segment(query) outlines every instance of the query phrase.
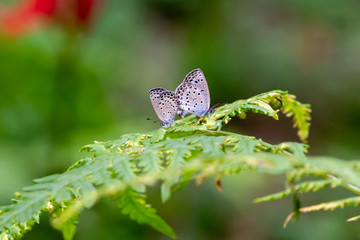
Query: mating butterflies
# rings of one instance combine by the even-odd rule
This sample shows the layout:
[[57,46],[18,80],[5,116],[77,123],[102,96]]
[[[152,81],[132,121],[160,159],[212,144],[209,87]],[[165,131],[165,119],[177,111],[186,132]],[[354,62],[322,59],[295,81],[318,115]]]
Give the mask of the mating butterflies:
[[196,69],[187,74],[184,80],[177,88],[174,92],[167,90],[163,88],[154,88],[149,91],[149,94],[152,105],[157,115],[162,122],[162,126],[166,127],[172,124],[177,112],[182,118],[188,113],[193,113],[200,117],[204,116],[208,113],[210,106],[210,95],[207,83],[204,75],[201,69]]

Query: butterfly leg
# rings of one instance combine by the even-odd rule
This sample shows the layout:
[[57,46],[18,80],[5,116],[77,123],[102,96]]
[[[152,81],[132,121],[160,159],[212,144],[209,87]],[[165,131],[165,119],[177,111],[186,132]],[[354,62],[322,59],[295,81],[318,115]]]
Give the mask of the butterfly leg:
[[188,112],[184,110],[180,109],[178,109],[177,112],[177,114],[182,118],[186,117],[185,116]]

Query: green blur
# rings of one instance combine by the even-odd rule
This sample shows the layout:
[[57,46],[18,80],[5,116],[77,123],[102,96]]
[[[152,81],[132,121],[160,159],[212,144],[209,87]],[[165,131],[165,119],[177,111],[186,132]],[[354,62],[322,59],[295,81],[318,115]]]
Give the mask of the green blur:
[[[159,124],[145,119],[156,117],[148,97],[148,90],[154,87],[163,87],[174,91],[188,72],[198,67],[202,69],[207,79],[213,104],[232,101],[275,89],[287,90],[301,101],[312,105],[312,123],[309,140],[309,154],[334,156],[346,159],[359,159],[360,107],[360,6],[357,1],[313,0],[236,1],[232,0],[107,0],[99,11],[90,29],[84,32],[69,31],[55,24],[16,38],[0,35],[0,205],[9,204],[14,192],[30,184],[32,179],[64,171],[84,154],[78,152],[80,147],[94,141],[105,141],[129,132],[140,132],[159,128]],[[260,204],[251,203],[254,198],[281,190],[283,186],[283,178],[244,173],[223,180],[224,193],[219,193],[213,182],[209,181],[200,186],[192,185],[172,197],[166,204],[161,204],[158,186],[153,188],[149,201],[173,228],[181,240],[247,239],[251,240],[274,239],[360,239],[358,222],[346,223],[344,219],[357,215],[355,209],[340,211],[301,215],[300,221],[282,229],[282,223],[292,210],[292,199]],[[75,239],[150,239],[168,239],[147,226],[138,225],[122,215],[113,202],[106,198],[94,208],[81,214]],[[250,113],[246,120],[237,120],[230,124],[231,130],[260,138],[273,144],[284,141],[299,141],[290,121],[284,117],[278,121]],[[51,228],[47,216],[43,216],[41,224],[25,235],[24,239],[61,239],[61,234]],[[351,196],[350,192],[341,189],[317,194],[310,194],[302,199],[302,206]]]

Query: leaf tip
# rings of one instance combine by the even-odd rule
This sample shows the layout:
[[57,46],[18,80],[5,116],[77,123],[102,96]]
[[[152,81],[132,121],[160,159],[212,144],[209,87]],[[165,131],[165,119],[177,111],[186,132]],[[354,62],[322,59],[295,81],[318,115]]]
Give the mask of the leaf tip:
[[292,211],[292,213],[288,215],[284,222],[283,227],[284,228],[286,228],[291,219],[294,217],[294,213]]
[[222,178],[218,177],[216,179],[216,186],[219,192],[223,192],[223,187],[221,181],[221,179]]

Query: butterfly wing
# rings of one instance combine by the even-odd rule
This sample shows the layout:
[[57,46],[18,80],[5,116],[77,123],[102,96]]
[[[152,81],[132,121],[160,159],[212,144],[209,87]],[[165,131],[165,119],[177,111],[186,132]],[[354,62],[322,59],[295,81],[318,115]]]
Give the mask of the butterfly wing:
[[210,95],[208,85],[205,77],[201,69],[200,68],[192,70],[190,73],[189,72],[186,76],[183,82],[184,83],[189,83],[194,85],[198,88],[202,90],[202,91],[201,95],[204,96],[205,100],[205,102],[204,102],[208,110],[210,107]]
[[154,88],[150,90],[149,91],[149,96],[152,104],[154,107],[154,103],[160,99],[161,94],[168,91],[169,90],[167,90],[163,88]]
[[178,107],[177,100],[175,94],[172,92],[162,88],[154,88],[149,91],[149,96],[153,107],[159,119],[163,122],[163,126],[167,126],[171,124],[174,120]]
[[205,115],[208,111],[210,107],[210,96],[208,86],[204,75],[201,69],[196,69],[187,74],[183,82],[176,90],[176,95],[178,99],[179,104],[179,108],[183,109],[184,111],[182,115],[184,115],[188,112],[193,113],[201,117]]
[[203,94],[204,90],[199,88],[192,84],[188,83],[183,83],[177,88],[176,93],[176,95],[178,99],[179,107],[185,111],[181,114],[184,115],[187,113],[193,113],[201,117],[205,115],[209,109],[207,105],[205,96]]
[[154,88],[149,91],[149,95],[153,108],[160,119],[157,109],[158,110],[159,108],[159,103],[161,94],[168,91],[169,90],[167,90],[163,88]]

